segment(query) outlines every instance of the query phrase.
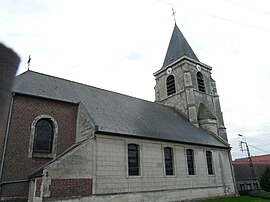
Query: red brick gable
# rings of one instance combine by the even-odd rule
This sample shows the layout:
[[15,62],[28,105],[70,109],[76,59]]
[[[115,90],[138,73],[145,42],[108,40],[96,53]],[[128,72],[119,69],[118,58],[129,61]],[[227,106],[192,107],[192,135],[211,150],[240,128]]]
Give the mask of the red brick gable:
[[[75,143],[76,137],[76,126],[78,106],[79,105],[70,103],[59,101],[30,96],[15,94],[11,116],[8,140],[4,164],[2,182],[6,181],[27,180],[31,173],[53,159],[33,158],[29,158],[28,154],[29,152],[29,144],[31,132],[31,124],[36,117],[45,114],[54,118],[57,122],[58,127],[57,142],[57,155],[59,155]],[[4,185],[1,197],[18,196],[27,198],[29,183],[24,183],[10,184]],[[11,187],[16,186],[16,189]],[[21,185],[25,188],[20,188]]]

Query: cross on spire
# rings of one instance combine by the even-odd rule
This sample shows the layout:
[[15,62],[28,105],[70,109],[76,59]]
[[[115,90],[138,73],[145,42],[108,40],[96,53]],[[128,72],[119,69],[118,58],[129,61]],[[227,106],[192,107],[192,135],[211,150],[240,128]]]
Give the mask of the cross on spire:
[[176,12],[172,6],[172,13],[173,11],[172,15],[174,18],[175,23],[176,23],[176,19],[175,16]]
[[29,58],[27,64],[28,62],[28,70],[29,70],[31,59],[31,55],[29,55]]

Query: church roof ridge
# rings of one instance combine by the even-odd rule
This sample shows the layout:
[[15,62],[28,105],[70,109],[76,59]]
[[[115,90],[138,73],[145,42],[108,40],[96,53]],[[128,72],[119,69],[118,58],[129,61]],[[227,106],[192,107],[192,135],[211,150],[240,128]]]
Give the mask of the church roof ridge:
[[176,23],[175,24],[174,29],[172,34],[171,37],[170,41],[166,54],[162,67],[162,68],[166,66],[180,58],[184,56],[186,56],[194,60],[199,62],[199,60],[189,44],[184,36],[178,27]]

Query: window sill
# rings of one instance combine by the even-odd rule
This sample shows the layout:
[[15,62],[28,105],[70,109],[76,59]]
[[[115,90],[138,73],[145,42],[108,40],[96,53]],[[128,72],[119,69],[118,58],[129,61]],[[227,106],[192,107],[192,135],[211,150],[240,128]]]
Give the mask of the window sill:
[[34,158],[38,158],[49,159],[53,159],[54,157],[54,155],[53,154],[41,153],[33,153],[31,157]]
[[192,178],[193,177],[197,177],[197,175],[195,174],[193,175],[187,174],[187,177]]
[[128,179],[129,178],[143,178],[143,176],[139,175],[129,175],[125,177]]
[[165,178],[176,178],[176,177],[175,173],[174,175],[164,175]]

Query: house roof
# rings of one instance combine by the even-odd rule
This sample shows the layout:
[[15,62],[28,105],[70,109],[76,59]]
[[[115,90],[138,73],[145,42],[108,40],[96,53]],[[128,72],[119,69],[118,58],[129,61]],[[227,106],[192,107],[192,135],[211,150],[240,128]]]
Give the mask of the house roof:
[[229,144],[219,138],[215,135],[191,124],[186,118],[173,108],[153,102],[148,101],[101,89],[71,81],[31,71],[28,71],[16,77],[13,92],[23,94],[58,100],[76,103],[82,103],[94,125],[96,130],[108,133],[126,135],[133,137],[137,137],[173,141],[194,144],[213,146],[218,147],[229,148]]
[[[266,154],[266,155],[255,156],[251,156],[252,163],[255,164],[269,164],[270,166],[270,154]],[[240,159],[235,159],[233,162],[233,164],[249,164],[249,159],[247,158],[238,158]]]
[[192,49],[182,33],[178,27],[176,23],[170,40],[170,41],[165,58],[163,64],[162,68],[166,66],[180,58],[184,56],[186,56],[194,60],[199,62],[199,60]]

